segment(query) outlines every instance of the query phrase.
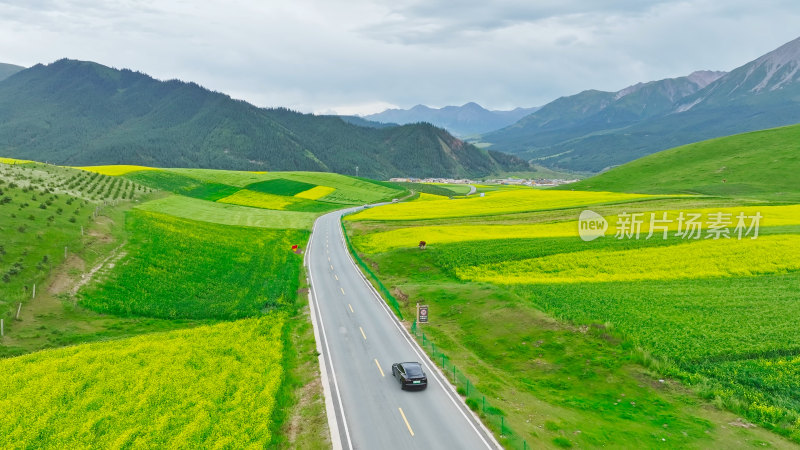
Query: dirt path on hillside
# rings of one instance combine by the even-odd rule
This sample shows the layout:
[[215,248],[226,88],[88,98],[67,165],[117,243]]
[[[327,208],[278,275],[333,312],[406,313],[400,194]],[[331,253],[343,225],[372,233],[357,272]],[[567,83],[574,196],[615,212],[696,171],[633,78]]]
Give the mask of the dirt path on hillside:
[[125,244],[123,243],[117,247],[104,259],[97,265],[88,272],[81,275],[81,279],[71,287],[70,294],[74,296],[80,289],[82,287],[94,279],[99,274],[103,274],[114,267],[120,259],[127,255],[127,252],[121,251]]

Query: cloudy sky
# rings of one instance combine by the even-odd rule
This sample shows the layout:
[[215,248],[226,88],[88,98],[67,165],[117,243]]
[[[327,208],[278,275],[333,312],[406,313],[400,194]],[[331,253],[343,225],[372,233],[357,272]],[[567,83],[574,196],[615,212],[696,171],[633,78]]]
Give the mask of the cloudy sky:
[[284,106],[305,112],[372,113],[391,107],[408,107],[421,103],[437,107],[474,101],[492,109],[535,106],[588,89],[617,90],[637,82],[680,76],[699,69],[730,70],[800,36],[800,3],[796,0],[685,0],[423,0],[200,0],[0,0],[0,62],[29,66],[67,57],[141,71],[160,79],[182,78],[261,106]]

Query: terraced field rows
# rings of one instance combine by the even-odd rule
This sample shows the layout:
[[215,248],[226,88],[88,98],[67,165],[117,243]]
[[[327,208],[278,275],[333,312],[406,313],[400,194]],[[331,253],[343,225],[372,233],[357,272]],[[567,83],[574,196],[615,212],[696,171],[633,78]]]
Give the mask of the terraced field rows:
[[[644,222],[639,236],[618,235],[618,225],[627,210],[642,211],[641,197],[622,197],[609,193],[508,190],[487,193],[483,200],[420,201],[371,209],[350,217],[354,245],[378,266],[386,284],[406,293],[408,306],[420,301],[430,305],[430,324],[424,328],[443,350],[465,354],[461,365],[494,366],[502,379],[537,378],[540,370],[555,370],[566,363],[568,349],[558,348],[564,359],[542,359],[547,338],[516,320],[536,315],[527,309],[533,307],[608,341],[617,339],[664,375],[675,376],[748,419],[800,442],[800,392],[795,389],[800,372],[796,359],[800,346],[796,331],[800,283],[800,205],[724,206],[702,207],[703,202],[713,203],[713,199],[691,198],[669,200],[674,209],[655,209],[651,214],[671,222],[648,239],[649,211],[640,216]],[[504,389],[479,369],[480,388],[508,398],[509,407],[517,404],[510,399],[529,394],[538,399],[554,395],[559,408],[579,408],[562,416],[562,420],[582,414],[584,402],[601,402],[608,412],[622,400],[607,404],[575,386],[569,389],[522,382]],[[605,237],[586,243],[579,238],[577,217],[585,207],[619,212],[604,215],[609,225]],[[738,215],[761,217],[758,238],[752,231],[739,239],[735,228]],[[680,218],[696,214],[703,223],[699,234],[690,239],[678,233]],[[601,446],[603,431],[588,433],[564,439],[580,445]],[[599,371],[585,349],[586,365],[582,373],[569,373],[583,380],[593,380]],[[709,223],[715,217],[730,217],[717,240]],[[509,422],[525,429],[530,421],[508,411]],[[469,225],[457,224],[454,218],[470,218]],[[416,248],[421,239],[428,243],[425,252]],[[552,424],[551,432],[562,430],[564,426]]]

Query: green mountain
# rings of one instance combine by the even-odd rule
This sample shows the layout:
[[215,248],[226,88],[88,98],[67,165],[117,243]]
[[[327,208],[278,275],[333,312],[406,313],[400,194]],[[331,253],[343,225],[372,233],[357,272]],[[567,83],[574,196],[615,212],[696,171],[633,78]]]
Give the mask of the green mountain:
[[377,129],[350,124],[337,117],[302,114],[285,109],[263,109],[189,83],[174,80],[163,82],[130,70],[117,70],[94,63],[64,59],[48,65],[36,65],[0,82],[0,155],[69,165],[136,164],[160,167],[178,167],[268,171],[285,170],[328,171],[347,174],[356,174],[376,178],[399,176],[481,176],[505,170],[524,170],[529,164],[515,158],[493,158],[492,154],[456,139],[444,130],[425,124]]
[[642,193],[654,193],[701,194],[730,197],[796,202],[800,201],[800,180],[797,175],[800,171],[800,125],[784,127],[747,133],[699,142],[659,152],[628,163],[604,173],[569,185],[564,185],[560,189],[591,190]]
[[5,63],[0,63],[0,80],[5,79],[14,74],[20,71],[25,69],[24,67]]
[[630,87],[616,93],[590,91],[554,101],[535,113],[504,129],[482,136],[480,140],[493,144],[492,148],[509,152],[547,166],[597,172],[667,148],[716,137],[792,124],[800,122],[800,37],[763,56],[726,74],[715,72],[697,72],[687,77],[659,81]]

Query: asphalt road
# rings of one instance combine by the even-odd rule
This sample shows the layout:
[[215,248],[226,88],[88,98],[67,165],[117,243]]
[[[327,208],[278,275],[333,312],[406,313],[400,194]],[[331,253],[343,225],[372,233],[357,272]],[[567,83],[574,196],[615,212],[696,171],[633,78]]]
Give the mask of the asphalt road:
[[[340,225],[340,217],[345,211],[338,211],[322,216],[316,221],[306,256],[311,292],[312,317],[320,356],[328,416],[334,448],[355,449],[488,449],[499,447],[493,437],[472,414],[442,377],[441,373],[403,329],[383,300],[379,299],[360,273],[347,251]],[[402,391],[390,372],[393,362],[420,361],[428,377],[428,388],[423,391]]]

